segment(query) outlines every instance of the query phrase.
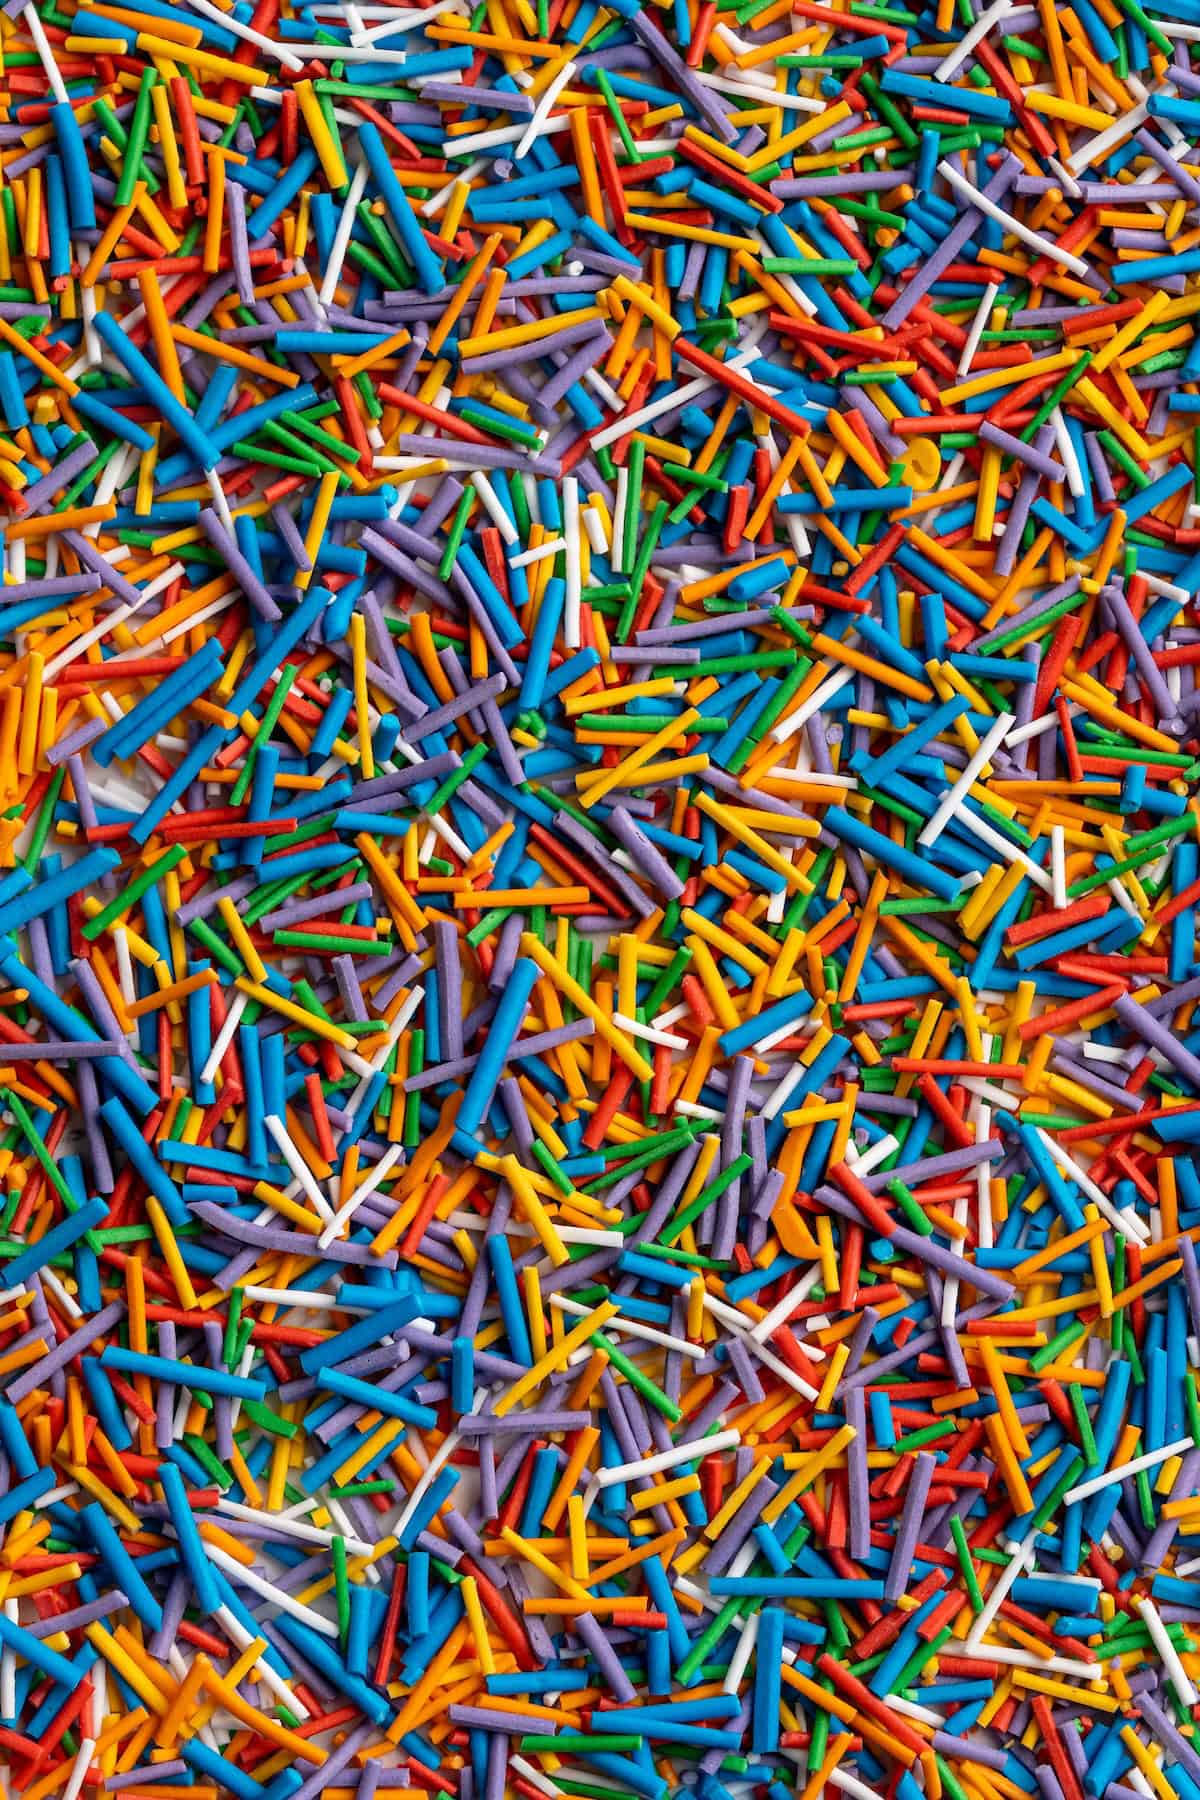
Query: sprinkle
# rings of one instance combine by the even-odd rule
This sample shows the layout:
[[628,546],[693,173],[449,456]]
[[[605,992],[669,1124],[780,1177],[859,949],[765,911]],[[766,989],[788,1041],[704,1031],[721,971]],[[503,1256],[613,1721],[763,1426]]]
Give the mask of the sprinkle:
[[895,1795],[897,1800],[1195,1794],[1200,1401],[1197,719],[1197,24],[1181,5],[673,5],[536,0],[458,11],[329,0],[121,7],[13,1],[0,22],[0,493],[7,551],[0,643],[0,1575],[0,1742],[13,1794],[390,1795]]

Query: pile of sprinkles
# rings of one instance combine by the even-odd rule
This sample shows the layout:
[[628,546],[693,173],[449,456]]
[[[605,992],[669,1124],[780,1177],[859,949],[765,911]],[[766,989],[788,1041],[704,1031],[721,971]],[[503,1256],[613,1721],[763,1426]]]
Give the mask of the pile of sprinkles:
[[479,0],[2,0],[0,32],[0,1773],[11,1800],[558,1800],[1200,1800],[1200,959],[1200,3],[1196,0]]

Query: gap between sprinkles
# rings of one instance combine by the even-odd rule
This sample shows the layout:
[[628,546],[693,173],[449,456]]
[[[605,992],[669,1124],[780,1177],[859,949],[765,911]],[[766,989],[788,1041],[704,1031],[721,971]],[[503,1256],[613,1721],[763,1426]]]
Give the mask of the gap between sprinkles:
[[1199,824],[1200,78],[1197,0],[884,3],[516,0],[7,3],[0,8],[0,489],[6,527],[0,670],[0,1756],[14,1798],[376,1800],[394,1796],[960,1800],[1200,1800],[1200,1280]]

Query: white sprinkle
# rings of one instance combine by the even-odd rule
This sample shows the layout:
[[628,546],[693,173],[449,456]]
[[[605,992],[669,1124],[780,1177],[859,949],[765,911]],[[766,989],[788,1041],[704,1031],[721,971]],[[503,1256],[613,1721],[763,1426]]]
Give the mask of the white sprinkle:
[[807,724],[808,720],[820,712],[831,698],[854,678],[854,671],[845,665],[833,673],[811,694],[807,700],[773,727],[770,734],[776,743],[784,742]]
[[1063,1498],[1063,1505],[1071,1505],[1141,1472],[1157,1466],[1194,1448],[1193,1439],[1189,1436],[1142,1455],[1082,1483],[1068,1491]]
[[1096,1681],[1096,1666],[1056,1655],[1048,1656],[1013,1645],[998,1645],[992,1642],[980,1643],[969,1638],[965,1641],[949,1640],[945,1647],[946,1653],[965,1657],[974,1660],[999,1662],[1014,1667],[1034,1669],[1042,1673],[1054,1672],[1089,1683]]
[[248,996],[240,990],[234,996],[223,1024],[213,1044],[209,1055],[201,1071],[200,1079],[202,1083],[211,1083],[239,1025],[243,1011],[248,1004]]
[[748,1620],[731,1657],[722,1685],[723,1692],[736,1695],[756,1645],[760,1620],[760,1614],[755,1614]]
[[[1016,726],[1009,734],[1007,741],[1008,748],[1015,747],[1033,738],[1044,734],[1048,731],[1058,729],[1059,722],[1056,715],[1050,714],[1023,726]],[[1067,709],[1072,718],[1077,717],[1084,709],[1072,702]]]
[[47,1492],[32,1503],[36,1511],[46,1507],[72,1497],[80,1491],[77,1483],[67,1482]]
[[1200,1695],[1188,1676],[1173,1642],[1151,1598],[1143,1597],[1135,1602],[1163,1664],[1168,1679],[1181,1705],[1189,1710],[1196,1705]]
[[[622,1232],[556,1224],[556,1230],[565,1243],[577,1243],[600,1248],[612,1244],[625,1245],[626,1240]],[[475,1215],[453,1213],[448,1216],[447,1223],[460,1228],[487,1231],[487,1220]],[[511,1221],[505,1226],[506,1233],[531,1238],[537,1235],[533,1227],[522,1221]],[[581,1313],[592,1309],[581,1308]]]
[[628,1034],[662,1047],[684,1050],[688,1048],[688,1040],[678,1035],[643,1024],[620,1013],[614,1013],[614,1023]]
[[364,1313],[374,1310],[369,1307],[357,1306],[343,1300],[338,1293],[324,1291],[282,1288],[246,1283],[241,1286],[241,1292],[247,1297],[266,1304],[313,1309],[339,1309]]
[[576,71],[576,64],[569,59],[558,72],[540,97],[534,112],[520,135],[514,155],[514,161],[521,161],[546,129],[555,103],[560,93],[569,83]]
[[865,1783],[841,1768],[834,1768],[828,1778],[831,1784],[858,1800],[876,1800],[875,1792]]
[[722,1120],[724,1115],[718,1111],[695,1102],[677,1101],[675,1107],[676,1112],[686,1117],[719,1124]]
[[27,4],[23,10],[24,20],[32,38],[50,87],[58,104],[70,104],[70,97],[42,24],[33,4]]
[[[1017,1546],[1009,1562],[1001,1572],[990,1591],[983,1607],[971,1625],[966,1642],[973,1647],[978,1647],[1021,1571],[1033,1559],[1036,1538],[1032,1533],[1024,1542]],[[988,1653],[993,1648],[989,1644]]]
[[[479,151],[484,151],[518,141],[527,129],[527,124],[523,123],[515,126],[496,128],[492,130],[444,140],[441,151],[444,156],[469,154],[473,156]],[[555,134],[569,129],[569,117],[561,116],[544,124],[539,135],[543,136]]]
[[619,574],[624,573],[624,525],[628,484],[628,469],[623,463],[618,469],[614,505],[612,514],[613,526],[611,560],[614,573]]
[[352,1217],[358,1208],[380,1185],[404,1154],[403,1145],[391,1145],[361,1184],[354,1189],[349,1198],[342,1203],[318,1237],[318,1248],[324,1249],[341,1235],[342,1226]]
[[768,777],[781,783],[802,783],[828,787],[844,791],[855,791],[859,786],[858,777],[807,769],[797,769],[778,764],[767,772]]
[[1051,827],[1051,871],[1053,904],[1056,909],[1065,909],[1069,903],[1066,888],[1065,849],[1065,830],[1060,824]]
[[344,260],[369,175],[369,168],[365,161],[359,161],[352,177],[348,194],[336,227],[330,249],[329,259],[324,272],[318,296],[322,306],[328,306],[333,299],[340,278]]
[[[551,1800],[558,1800],[564,1791],[546,1777],[544,1773],[524,1758],[516,1755],[510,1755],[509,1760],[510,1766],[517,1772],[533,1787]],[[594,1776],[589,1774],[589,1780],[594,1780]]]
[[[511,545],[520,541],[516,527],[496,493],[487,475],[481,471],[474,471],[471,476],[471,482],[482,504],[506,545]],[[519,559],[513,559],[513,566],[518,566]]]
[[1048,1153],[1061,1168],[1066,1171],[1088,1197],[1118,1231],[1142,1245],[1149,1243],[1149,1235],[1143,1222],[1131,1210],[1115,1208],[1109,1198],[1084,1169],[1063,1149],[1062,1145],[1040,1126],[1035,1128]]
[[1074,442],[1068,429],[1061,407],[1055,406],[1050,415],[1050,420],[1055,432],[1056,445],[1067,477],[1068,488],[1073,497],[1081,497],[1086,493],[1087,487]]
[[1046,258],[1078,275],[1084,276],[1089,273],[1089,266],[1084,260],[1065,250],[1041,234],[1032,230],[988,198],[958,170],[950,160],[944,159],[938,164],[939,174],[969,203]]
[[[392,1530],[397,1538],[402,1538],[406,1528],[440,1469],[458,1449],[461,1440],[458,1431],[452,1431],[447,1436],[427,1465]],[[407,1440],[407,1447],[419,1456],[424,1453],[424,1444],[414,1432]]]
[[[976,1168],[976,1199],[979,1247],[992,1248],[994,1244],[994,1234],[991,1198],[991,1165],[983,1161]],[[977,1112],[975,1142],[985,1143],[991,1135],[991,1106],[985,1101],[979,1104]]]
[[458,188],[467,187],[487,166],[486,159],[478,159],[471,162],[465,169],[461,171],[455,181],[446,184],[420,205],[419,211],[422,217],[432,217],[446,208]]
[[[308,1499],[282,1513],[269,1513],[223,1497],[218,1500],[218,1509],[233,1518],[262,1525],[269,1530],[277,1531],[305,1542],[328,1546],[337,1534],[304,1522],[294,1515],[299,1511],[315,1511],[318,1503],[315,1499]],[[346,1537],[346,1547],[353,1555],[373,1555],[376,1547],[356,1537]]]
[[[978,349],[986,324],[999,290],[998,284],[989,282],[985,287],[970,328],[956,371],[961,378],[969,373],[973,359]],[[1007,6],[1008,0],[1001,0],[1001,4]]]
[[212,497],[214,508],[224,528],[231,538],[235,538],[235,530],[231,512],[216,468],[205,470],[205,478]]
[[856,1152],[851,1160],[854,1171],[858,1176],[862,1177],[870,1173],[894,1151],[901,1147],[892,1133],[888,1133],[860,1154]]
[[333,1210],[328,1200],[322,1193],[312,1172],[304,1161],[279,1117],[273,1114],[264,1116],[264,1124],[292,1173],[295,1180],[327,1223],[333,1218]]
[[508,561],[511,568],[525,567],[557,555],[559,551],[564,550],[567,544],[566,538],[560,536],[509,557]]
[[927,848],[934,844],[949,821],[955,815],[980,772],[997,748],[1004,742],[1010,728],[1015,722],[1015,715],[1002,713],[982,740],[957,780],[944,796],[933,816],[924,827],[918,837],[918,844]]
[[818,99],[787,93],[745,80],[736,81],[704,71],[697,71],[697,79],[705,86],[717,92],[755,100],[761,103],[814,115],[825,111],[826,102]]
[[59,1278],[49,1266],[44,1266],[39,1272],[38,1278],[51,1292],[60,1308],[73,1319],[80,1319],[84,1316],[82,1310],[73,1296],[69,1294]]
[[741,1440],[740,1430],[731,1427],[696,1440],[689,1440],[637,1461],[615,1465],[598,1470],[590,1478],[589,1486],[593,1489],[600,1489],[656,1474],[685,1462],[699,1460],[718,1451],[735,1447]]
[[326,1637],[337,1637],[337,1626],[258,1573],[254,1568],[246,1567],[214,1544],[205,1542],[206,1555],[225,1573],[241,1585],[249,1588],[313,1630]]
[[91,1765],[92,1758],[96,1749],[96,1740],[90,1737],[86,1737],[81,1740],[69,1777],[63,1790],[63,1800],[76,1800],[80,1792]]
[[303,69],[304,63],[293,48],[278,43],[241,21],[231,13],[217,7],[208,0],[186,0],[187,6],[271,56],[286,68],[295,72]]
[[1145,123],[1148,116],[1148,108],[1144,101],[1118,117],[1112,125],[1086,142],[1070,156],[1067,167],[1072,176],[1078,176],[1095,161],[1106,156],[1115,147]]
[[[565,548],[564,571],[565,588],[563,618],[564,645],[569,649],[579,648],[581,641],[582,570],[580,535],[580,509],[578,480],[574,475],[565,477],[563,484],[563,537],[560,541]],[[585,522],[591,518],[594,510],[589,507],[585,514]]]
[[761,1344],[769,1339],[773,1334],[807,1298],[821,1278],[820,1265],[814,1264],[785,1294],[761,1320],[747,1334]]
[[994,0],[994,4],[981,14],[934,70],[933,79],[940,82],[946,82],[989,32],[1013,10],[1013,0]]
[[[692,1343],[688,1340],[622,1317],[609,1321],[606,1330],[627,1334],[659,1345],[695,1360],[703,1360],[708,1353],[703,1347]],[[550,1302],[573,1316],[586,1316],[592,1309],[579,1302],[571,1301],[560,1295],[552,1294]],[[612,1302],[619,1305],[620,1295]]]

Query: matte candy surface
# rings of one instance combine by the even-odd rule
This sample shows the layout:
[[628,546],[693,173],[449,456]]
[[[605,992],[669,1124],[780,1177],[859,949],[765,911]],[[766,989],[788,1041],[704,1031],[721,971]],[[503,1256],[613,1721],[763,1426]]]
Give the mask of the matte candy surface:
[[0,497],[7,523],[0,634],[0,1751],[11,1796],[373,1800],[377,1796],[969,1800],[1200,1800],[1199,967],[1200,577],[1200,9],[1193,0],[888,1],[488,0],[421,7],[335,0],[9,0],[0,14]]

